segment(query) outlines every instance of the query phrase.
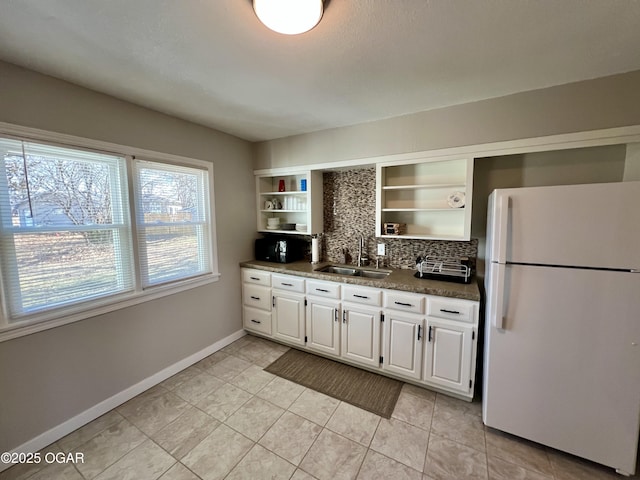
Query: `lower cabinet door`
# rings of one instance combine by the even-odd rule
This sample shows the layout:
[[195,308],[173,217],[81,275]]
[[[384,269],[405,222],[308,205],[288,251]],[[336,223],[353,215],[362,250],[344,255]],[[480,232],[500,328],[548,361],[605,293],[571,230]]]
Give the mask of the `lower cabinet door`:
[[380,363],[380,330],[381,313],[379,309],[371,309],[359,306],[355,307],[347,306],[343,305],[341,355],[345,358],[368,366],[379,367]]
[[320,353],[330,354],[336,356],[340,354],[340,319],[341,315],[340,308],[340,303],[335,301],[323,300],[309,298],[307,307],[306,318],[306,324],[307,348],[314,350]]
[[301,294],[287,294],[273,293],[273,336],[284,341],[304,346],[305,342],[305,296]]
[[243,323],[245,329],[266,335],[272,336],[272,321],[271,312],[266,311],[244,306],[243,309]]
[[420,380],[422,372],[424,327],[424,320],[422,316],[406,314],[397,314],[386,310],[384,325],[384,338],[383,369],[407,377]]
[[427,317],[426,343],[427,347],[423,379],[427,382],[444,387],[451,390],[467,393],[471,390],[471,375],[473,344],[473,327],[436,320],[431,317]]

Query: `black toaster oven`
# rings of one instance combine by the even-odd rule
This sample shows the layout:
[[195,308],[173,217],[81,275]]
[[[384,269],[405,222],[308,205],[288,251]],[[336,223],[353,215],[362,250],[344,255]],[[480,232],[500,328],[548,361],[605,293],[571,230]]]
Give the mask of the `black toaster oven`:
[[280,263],[288,263],[304,259],[306,254],[307,246],[307,242],[303,240],[295,238],[289,238],[269,235],[264,238],[255,239],[255,259],[257,260]]

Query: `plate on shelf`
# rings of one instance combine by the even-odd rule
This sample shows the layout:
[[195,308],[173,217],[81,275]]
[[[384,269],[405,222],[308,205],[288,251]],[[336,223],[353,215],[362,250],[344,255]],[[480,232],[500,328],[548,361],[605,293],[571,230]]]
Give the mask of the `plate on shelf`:
[[463,192],[457,191],[450,194],[447,198],[447,202],[450,207],[455,208],[461,208],[465,206],[465,193]]
[[267,225],[266,228],[266,229],[271,230],[276,230],[280,229],[280,225],[276,226],[271,226]]

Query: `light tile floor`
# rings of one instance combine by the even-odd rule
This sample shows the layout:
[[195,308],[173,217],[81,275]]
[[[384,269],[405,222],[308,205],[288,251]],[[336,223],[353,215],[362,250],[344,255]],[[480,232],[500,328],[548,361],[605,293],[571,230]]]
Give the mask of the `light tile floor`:
[[366,479],[464,480],[469,479],[514,480],[582,480],[623,479],[610,469],[486,428],[482,423],[480,402],[468,403],[410,385],[405,385],[391,419],[385,419],[265,372],[264,368],[289,348],[260,338],[246,336],[140,395],[46,448],[42,452],[83,452],[85,464],[19,465],[0,473],[0,480],[30,479],[65,480],[201,480],[317,479],[321,480]]

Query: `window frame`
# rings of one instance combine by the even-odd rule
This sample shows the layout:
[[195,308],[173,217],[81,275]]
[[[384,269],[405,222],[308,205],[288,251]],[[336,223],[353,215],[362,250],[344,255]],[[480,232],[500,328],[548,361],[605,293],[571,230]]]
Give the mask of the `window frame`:
[[[4,253],[7,271],[2,273],[3,280],[9,277],[16,281],[20,275],[15,250],[21,236],[44,235],[58,232],[63,234],[75,232],[112,232],[114,240],[113,248],[122,261],[115,265],[117,271],[115,280],[121,287],[105,293],[95,293],[68,300],[62,300],[41,306],[25,307],[22,301],[24,290],[18,285],[7,285],[7,292],[3,292],[7,297],[9,289],[13,291],[15,298],[2,297],[7,301],[3,306],[7,312],[13,309],[14,317],[7,313],[5,320],[11,325],[40,313],[87,303],[103,298],[111,298],[131,292],[134,288],[134,278],[131,235],[130,214],[129,210],[131,202],[128,196],[128,190],[126,169],[127,161],[123,155],[110,155],[111,159],[75,159],[75,162],[107,166],[111,197],[118,200],[111,203],[113,210],[113,222],[104,224],[58,225],[53,224],[44,226],[40,225],[15,226],[10,212],[3,212],[3,228],[8,228],[3,234],[7,239],[2,246],[10,248]],[[3,174],[0,180],[0,189],[9,188]],[[104,154],[104,152],[89,151],[85,149],[73,148],[73,152],[83,152]],[[3,135],[0,136],[18,142],[23,140]],[[40,144],[49,147],[50,143]]]
[[[0,136],[25,141],[29,141],[68,148],[121,156],[125,158],[126,187],[128,191],[130,238],[132,246],[132,260],[134,272],[134,290],[53,308],[22,316],[17,319],[10,319],[3,275],[0,275],[0,342],[82,320],[216,282],[219,280],[215,208],[214,165],[213,161],[207,161],[128,146],[47,131],[0,122]],[[143,287],[141,278],[136,214],[137,208],[134,190],[135,177],[133,164],[136,159],[171,165],[195,168],[205,171],[208,182],[207,216],[211,273],[172,282]]]
[[[172,167],[193,169],[205,173],[206,183],[199,186],[202,190],[205,201],[212,196],[212,179],[207,176],[207,170],[193,165],[170,163],[147,158],[134,157],[131,163],[131,182],[133,186],[133,198],[131,202],[131,212],[135,238],[134,243],[138,257],[135,264],[139,271],[135,277],[141,282],[141,290],[147,290],[207,275],[210,273],[202,273],[181,279],[170,279],[166,281],[151,283],[149,278],[148,265],[144,273],[142,256],[146,253],[147,245],[141,241],[140,231],[149,228],[150,224],[143,221],[142,202],[139,180],[140,180],[139,171],[146,164],[160,165],[156,167],[149,167],[161,170],[163,165],[169,167],[164,171],[171,172]],[[202,230],[209,230],[199,235],[211,238],[211,224],[212,210],[203,204],[198,206],[203,210],[203,219],[196,222],[180,223],[174,226],[200,225]],[[210,269],[213,269],[212,263],[214,253],[210,247],[213,242],[209,241],[209,247],[205,246]],[[162,226],[172,227],[173,223],[166,223]]]

